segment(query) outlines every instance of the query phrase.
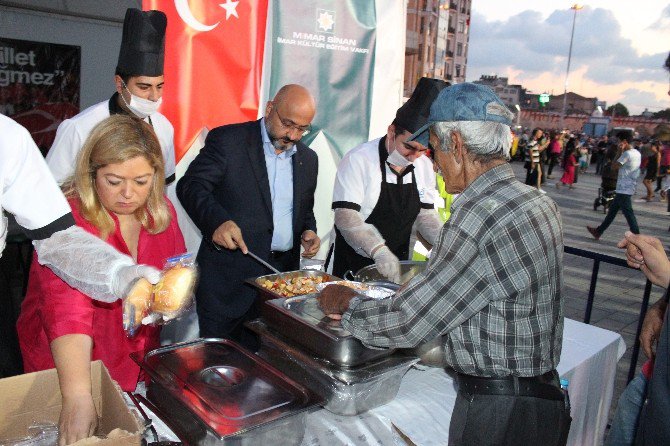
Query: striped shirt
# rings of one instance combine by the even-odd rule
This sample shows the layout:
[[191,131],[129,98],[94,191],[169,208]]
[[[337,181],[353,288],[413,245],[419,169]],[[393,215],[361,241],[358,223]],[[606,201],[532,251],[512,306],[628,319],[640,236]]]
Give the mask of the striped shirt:
[[539,163],[540,159],[540,154],[539,149],[540,145],[538,140],[533,140],[532,141],[528,143],[527,150],[527,161],[532,161],[536,163]]
[[510,166],[504,163],[482,174],[453,202],[451,219],[443,226],[426,270],[411,281],[406,288],[390,299],[380,301],[355,299],[343,316],[342,325],[368,346],[379,347],[413,347],[442,335],[445,343],[447,363],[458,372],[478,376],[536,376],[556,368],[560,358],[563,326],[563,316],[561,295],[563,242],[561,221],[557,206],[551,199],[536,190],[517,181]]

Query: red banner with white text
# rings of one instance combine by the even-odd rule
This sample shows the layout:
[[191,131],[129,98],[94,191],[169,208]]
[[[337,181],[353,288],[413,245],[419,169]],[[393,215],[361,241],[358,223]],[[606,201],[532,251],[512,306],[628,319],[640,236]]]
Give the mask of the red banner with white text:
[[177,162],[183,157],[204,127],[211,129],[221,125],[257,119],[263,59],[268,0],[219,0],[215,1],[197,0],[143,0],[143,10],[161,10],[167,15],[168,21],[166,36],[165,65],[165,85],[161,111],[175,127],[175,153]]

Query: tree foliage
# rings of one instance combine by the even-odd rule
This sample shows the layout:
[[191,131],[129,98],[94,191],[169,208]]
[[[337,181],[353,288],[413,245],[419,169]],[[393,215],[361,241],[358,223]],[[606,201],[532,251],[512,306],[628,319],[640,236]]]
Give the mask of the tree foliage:
[[629,112],[626,106],[620,103],[617,103],[607,108],[607,114],[611,116],[612,115],[627,117],[629,116]]
[[656,119],[662,119],[669,120],[670,122],[670,108],[666,108],[665,110],[661,110],[657,112],[653,113],[653,118]]

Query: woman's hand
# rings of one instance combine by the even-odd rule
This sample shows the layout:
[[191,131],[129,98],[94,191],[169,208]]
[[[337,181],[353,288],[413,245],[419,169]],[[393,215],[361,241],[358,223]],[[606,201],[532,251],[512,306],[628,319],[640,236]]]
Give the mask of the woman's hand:
[[58,375],[60,388],[62,396],[62,405],[59,423],[59,446],[70,444],[93,435],[97,424],[97,413],[93,402],[90,367],[92,344],[92,338],[84,334],[67,334],[54,339],[50,344]]
[[94,435],[98,422],[98,417],[91,393],[84,393],[82,394],[68,396],[64,395],[62,399],[62,407],[59,422],[59,446],[64,446]]

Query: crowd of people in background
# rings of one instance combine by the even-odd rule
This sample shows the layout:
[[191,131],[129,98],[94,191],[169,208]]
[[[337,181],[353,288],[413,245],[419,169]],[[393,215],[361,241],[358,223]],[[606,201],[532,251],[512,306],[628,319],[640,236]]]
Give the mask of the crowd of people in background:
[[[617,134],[594,137],[586,134],[552,129],[534,128],[536,129],[524,129],[515,135],[516,152],[513,159],[524,161],[527,171],[526,184],[534,186],[542,192],[547,179],[556,179],[555,187],[560,188],[567,186],[572,190],[580,174],[593,173],[602,176],[602,195],[615,190],[617,174],[616,161],[622,153],[620,142],[623,136]],[[670,143],[656,140],[652,137],[638,137],[634,135],[626,135],[631,137],[630,145],[641,154],[640,175],[643,179],[642,183],[646,190],[646,195],[638,199],[639,202],[667,201],[667,191],[670,187],[668,172],[670,168]],[[562,168],[562,176],[556,176],[556,167]]]

